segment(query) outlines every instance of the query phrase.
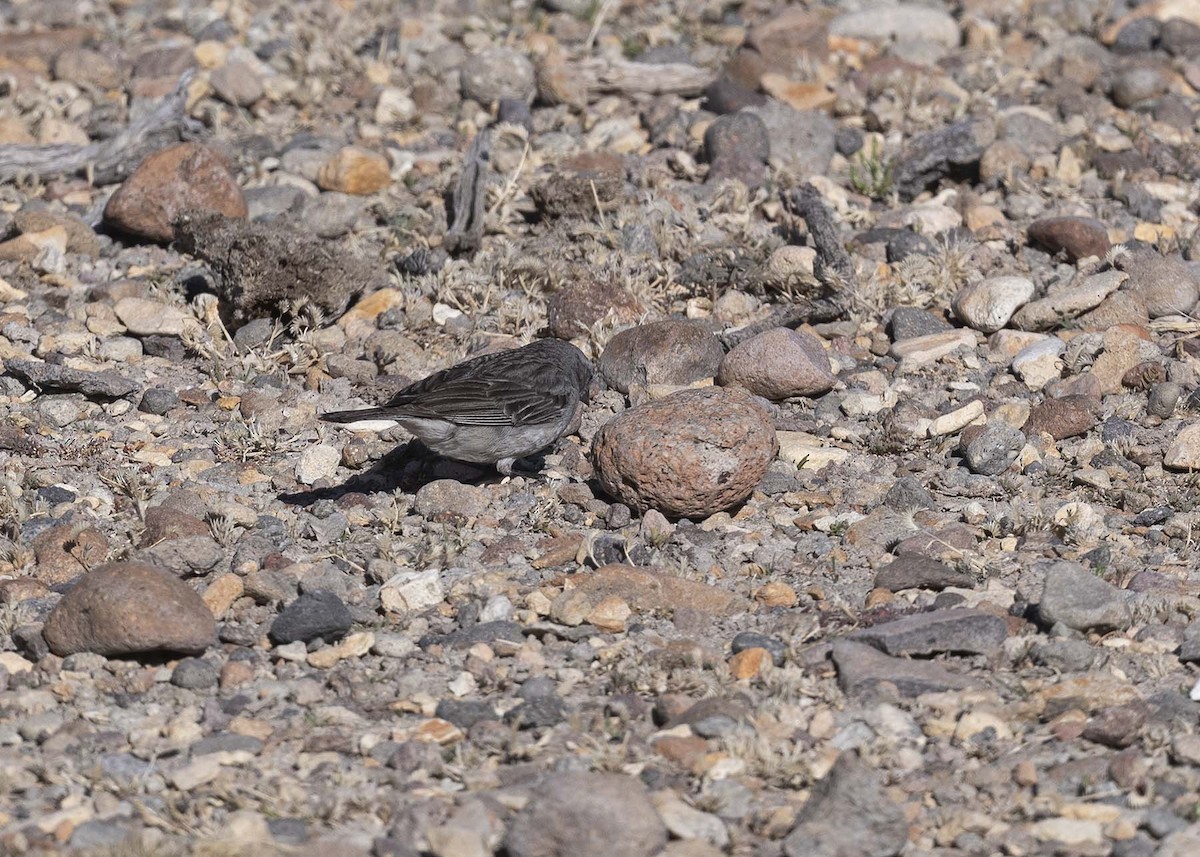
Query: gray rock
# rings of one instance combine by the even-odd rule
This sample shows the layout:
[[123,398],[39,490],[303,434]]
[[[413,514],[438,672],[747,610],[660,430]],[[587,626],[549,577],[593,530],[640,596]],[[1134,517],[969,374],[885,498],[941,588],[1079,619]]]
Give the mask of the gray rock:
[[762,119],[768,130],[772,162],[778,162],[780,166],[799,178],[811,175],[825,175],[835,151],[836,123],[825,112],[818,110],[798,111],[779,101],[772,99],[763,105],[745,109]]
[[478,487],[461,483],[453,479],[442,479],[427,483],[417,490],[414,500],[414,510],[423,517],[435,521],[464,520],[478,517],[488,508],[489,498],[486,491]]
[[839,685],[849,696],[857,698],[870,698],[889,693],[905,698],[912,698],[926,693],[965,689],[975,685],[974,680],[952,673],[938,663],[891,657],[864,643],[842,638],[832,642],[832,659],[837,668]]
[[1183,393],[1183,389],[1178,383],[1168,381],[1155,385],[1150,391],[1147,403],[1147,409],[1150,414],[1165,419],[1172,416]]
[[1026,438],[1023,432],[1002,423],[993,423],[985,426],[968,441],[962,451],[965,464],[972,473],[989,476],[995,476],[1006,470],[1016,459],[1018,454],[1025,444]]
[[895,592],[911,589],[925,589],[939,591],[948,587],[965,588],[974,588],[976,579],[970,574],[950,567],[930,557],[914,553],[901,556],[877,571],[874,585]]
[[364,199],[360,196],[330,191],[323,193],[318,196],[305,198],[299,207],[299,226],[321,238],[340,238],[351,231],[364,209]]
[[248,217],[252,220],[270,220],[292,212],[299,208],[308,196],[299,188],[287,185],[274,185],[247,189],[243,192],[248,208]]
[[600,374],[609,385],[623,393],[628,393],[632,385],[671,384],[684,385],[715,376],[725,353],[716,337],[702,325],[692,321],[673,319],[639,325],[620,332],[610,340],[600,358],[598,366]]
[[937,333],[941,333],[952,329],[950,324],[932,313],[925,310],[913,307],[897,307],[892,312],[889,328],[893,342],[897,342]]
[[961,608],[935,611],[913,615],[853,632],[847,638],[871,645],[890,655],[911,655],[922,656],[945,653],[990,654],[995,652],[1008,636],[1006,623],[1001,617],[977,610]]
[[460,84],[463,98],[474,100],[485,106],[507,98],[527,100],[532,96],[535,86],[535,71],[532,63],[523,53],[507,48],[495,47],[469,57],[462,66],[460,74]]
[[307,642],[318,639],[335,640],[343,636],[352,626],[352,617],[344,603],[334,593],[319,591],[301,595],[284,609],[272,624],[269,633],[271,640],[278,645],[299,641]]
[[1085,640],[1062,638],[1049,638],[1036,643],[1030,650],[1030,656],[1034,663],[1067,673],[1087,671],[1094,666],[1098,657],[1098,651]]
[[163,415],[179,403],[179,398],[173,389],[162,387],[153,387],[146,390],[143,394],[139,407],[142,412],[158,415]]
[[183,658],[176,666],[171,675],[171,683],[181,688],[197,690],[216,687],[219,678],[217,669],[214,664],[201,658]]
[[784,841],[784,854],[791,857],[894,857],[907,845],[908,827],[901,806],[886,795],[881,775],[869,767],[852,752],[846,750],[838,758],[830,772],[814,786],[810,798],[798,815],[796,825]]
[[4,361],[5,371],[28,384],[38,388],[82,393],[90,397],[113,399],[123,397],[139,388],[137,384],[113,371],[89,372],[64,366],[27,359],[16,358]]
[[754,187],[761,183],[771,151],[771,144],[767,127],[761,118],[753,113],[743,110],[720,117],[709,126],[704,137],[706,157],[711,166],[705,182],[713,183],[729,178],[739,179],[749,187]]
[[240,107],[248,107],[264,95],[264,88],[256,69],[247,63],[234,60],[225,64],[209,73],[209,81],[217,97],[229,104]]
[[961,38],[958,24],[953,17],[941,10],[913,3],[874,3],[860,11],[845,13],[833,20],[829,26],[830,34],[871,41],[887,42],[930,41],[947,48],[957,47]]
[[944,178],[978,168],[978,163],[984,151],[994,140],[995,131],[991,121],[964,120],[949,126],[917,136],[908,143],[900,157],[894,171],[895,185],[902,199],[909,200]]
[[1103,580],[1081,565],[1068,561],[1056,561],[1046,569],[1044,587],[1038,607],[1038,616],[1048,627],[1059,623],[1074,630],[1103,632],[1128,628],[1132,622],[1132,614],[1125,593]]
[[635,778],[613,774],[583,773],[563,773],[547,777],[535,790],[529,802],[517,815],[508,832],[504,845],[509,857],[562,857],[569,854],[573,857],[651,857],[667,844],[666,826],[653,808],[644,786]]
[[1200,280],[1181,259],[1163,257],[1152,251],[1120,254],[1115,261],[1116,267],[1130,275],[1125,288],[1143,301],[1151,318],[1156,318],[1167,315],[1186,314],[1194,307],[1200,294]]

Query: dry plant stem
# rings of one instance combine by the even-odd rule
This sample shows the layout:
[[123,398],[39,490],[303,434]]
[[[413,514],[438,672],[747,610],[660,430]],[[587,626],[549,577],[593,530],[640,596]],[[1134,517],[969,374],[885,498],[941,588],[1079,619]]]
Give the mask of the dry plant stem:
[[491,129],[483,129],[473,140],[466,154],[462,172],[452,197],[454,213],[454,219],[445,237],[444,246],[450,253],[470,253],[478,249],[482,240],[485,216],[485,199],[490,156]]
[[487,212],[488,216],[494,214],[508,198],[512,193],[522,173],[531,148],[529,142],[526,140],[520,159],[513,173],[509,178],[496,201]]
[[0,146],[0,181],[11,181],[23,178],[49,179],[60,176],[86,173],[94,184],[111,184],[122,180],[150,153],[181,139],[187,121],[185,113],[188,86],[194,74],[189,71],[182,75],[173,90],[158,105],[133,120],[129,126],[111,138],[86,145],[59,144],[51,145],[14,145]]
[[822,284],[839,292],[845,289],[857,290],[857,279],[854,263],[840,239],[838,229],[815,187],[807,183],[784,195],[784,202],[791,212],[805,220],[817,254],[813,271]]
[[590,52],[593,48],[597,37],[606,17],[610,11],[613,5],[613,0],[603,0],[597,12],[585,43],[585,51]]
[[802,300],[794,304],[775,308],[767,317],[760,321],[742,328],[719,335],[722,345],[729,350],[763,332],[781,327],[794,328],[802,324],[823,323],[836,320],[843,315],[844,309],[834,300],[819,298],[814,300]]
[[589,83],[589,89],[602,92],[660,94],[676,94],[686,96],[700,95],[714,79],[714,74],[706,69],[683,63],[667,63],[657,64],[597,59],[581,61],[580,66],[583,75]]

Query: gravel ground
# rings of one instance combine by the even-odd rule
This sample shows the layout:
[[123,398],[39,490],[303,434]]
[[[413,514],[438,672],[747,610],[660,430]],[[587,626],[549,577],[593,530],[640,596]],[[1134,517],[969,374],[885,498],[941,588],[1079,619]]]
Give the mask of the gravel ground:
[[[258,0],[0,1],[0,852],[4,855],[759,857],[1132,857],[1200,855],[1200,590],[1194,577],[1200,521],[1200,228],[1200,5],[1193,0],[1028,0],[761,2]],[[595,363],[597,382],[579,420],[526,478],[438,459],[398,428],[368,436],[318,422],[318,412],[370,405],[440,367],[547,335],[573,340]]]

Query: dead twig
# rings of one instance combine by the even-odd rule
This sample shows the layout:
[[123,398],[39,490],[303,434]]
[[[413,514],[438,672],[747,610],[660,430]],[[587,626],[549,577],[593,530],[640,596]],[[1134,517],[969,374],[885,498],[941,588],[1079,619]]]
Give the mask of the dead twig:
[[485,217],[485,200],[490,161],[491,129],[484,129],[477,134],[467,151],[461,175],[452,195],[453,221],[445,236],[444,246],[447,251],[453,253],[471,253],[478,249],[482,240]]
[[101,185],[120,182],[150,153],[182,139],[188,122],[185,112],[188,86],[194,73],[189,71],[182,75],[173,90],[151,109],[142,112],[132,120],[129,126],[111,138],[84,145],[61,144],[51,145],[14,145],[0,146],[0,182],[34,177],[41,181],[64,175],[86,174],[93,183]]
[[695,96],[701,94],[715,78],[714,73],[704,68],[683,63],[641,63],[623,60],[585,59],[580,64],[580,70],[592,90],[602,92],[661,94],[676,94],[686,96]]

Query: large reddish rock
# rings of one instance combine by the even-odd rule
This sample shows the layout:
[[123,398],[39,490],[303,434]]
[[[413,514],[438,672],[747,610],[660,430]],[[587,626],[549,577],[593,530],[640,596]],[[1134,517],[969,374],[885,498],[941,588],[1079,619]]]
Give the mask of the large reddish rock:
[[62,657],[79,652],[92,652],[107,656],[163,651],[193,654],[202,652],[216,641],[215,619],[198,593],[167,570],[146,563],[120,562],[97,567],[82,578],[52,610],[44,626],[43,634],[51,651]]
[[174,236],[173,221],[184,211],[193,210],[218,213],[228,217],[246,218],[248,211],[242,192],[225,163],[213,150],[196,143],[181,143],[156,152],[145,158],[109,200],[104,211],[104,221],[127,233],[161,242],[169,242]]
[[748,395],[740,391],[715,388],[684,390],[630,409],[603,426],[595,437],[593,453],[602,486],[612,496],[639,510],[655,509],[672,516],[704,517],[745,500],[759,483],[779,448],[770,416]]
[[1063,251],[1071,262],[1093,255],[1102,259],[1109,250],[1110,244],[1104,224],[1097,219],[1073,216],[1045,217],[1035,221],[1029,226],[1028,233],[1030,242],[1053,254]]
[[706,378],[714,377],[725,353],[716,337],[701,324],[691,321],[672,319],[635,326],[617,334],[608,343],[599,360],[599,370],[607,385],[627,394],[632,386],[654,384],[687,385]]
[[827,392],[832,388],[836,380],[830,369],[830,362],[820,341],[810,333],[781,328],[776,328],[759,334],[735,347],[724,358],[718,370],[718,382],[723,386],[736,386],[768,399],[776,401],[799,396],[812,396]]

